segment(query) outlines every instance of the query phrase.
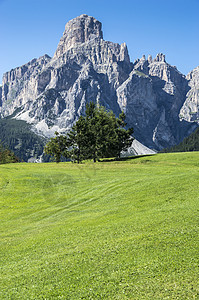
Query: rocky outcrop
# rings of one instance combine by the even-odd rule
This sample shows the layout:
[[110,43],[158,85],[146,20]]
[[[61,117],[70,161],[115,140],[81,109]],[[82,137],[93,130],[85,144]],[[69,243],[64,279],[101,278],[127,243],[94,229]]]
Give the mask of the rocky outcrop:
[[137,156],[138,155],[153,155],[157,153],[157,152],[154,151],[145,146],[135,139],[134,139],[131,146],[129,147],[127,151],[125,151],[121,152],[121,157],[123,158],[135,155]]
[[147,146],[158,150],[176,144],[194,128],[196,122],[185,118],[180,120],[179,115],[188,94],[193,89],[197,93],[197,82],[195,72],[187,78],[176,69],[167,63],[164,55],[160,53],[153,59],[151,55],[146,59],[145,55],[131,64],[126,43],[120,45],[104,40],[100,22],[94,18],[86,15],[82,15],[67,23],[62,37],[52,59],[47,55],[33,60],[25,65],[4,74],[2,88],[0,88],[0,114],[2,118],[9,116],[26,121],[32,125],[34,130],[43,135],[49,137],[56,131],[66,132],[85,111],[86,102],[94,101],[112,110],[117,116],[123,109],[126,113],[128,125],[134,127],[136,138]]
[[136,137],[148,146],[153,148],[160,149],[177,144],[183,137],[186,132],[191,130],[190,126],[185,122],[180,122],[179,117],[179,113],[185,99],[187,91],[189,90],[188,81],[178,70],[167,63],[164,55],[160,53],[153,60],[151,55],[146,61],[145,56],[135,62],[133,70],[128,78],[117,90],[118,103],[120,104],[120,108],[125,111],[129,125],[134,127]]
[[152,79],[148,76],[134,69],[130,74],[129,78],[117,89],[117,96],[120,107],[126,114],[127,120],[128,125],[133,127],[136,138],[145,142],[145,144],[150,146],[154,148],[153,141],[152,142],[153,130],[150,129],[155,127],[157,123],[157,119],[159,114],[159,109],[156,102],[156,96],[153,90]]
[[65,27],[65,30],[56,50],[54,57],[57,58],[61,56],[71,48],[79,44],[85,43],[91,41],[91,40],[96,38],[103,39],[103,34],[101,29],[102,25],[101,23],[94,18],[84,14],[68,22]]
[[42,72],[45,66],[51,59],[48,55],[44,55],[38,59],[34,59],[25,65],[12,70],[4,74],[3,78],[2,87],[2,106],[0,110],[2,117],[10,115],[17,109],[22,108],[22,106],[29,102],[33,102],[36,98],[45,88],[49,79],[49,76]]
[[186,77],[189,82],[189,85],[190,89],[187,94],[186,97],[186,99],[180,111],[180,118],[189,122],[193,122],[199,124],[199,67],[197,67],[186,76],[188,77]]

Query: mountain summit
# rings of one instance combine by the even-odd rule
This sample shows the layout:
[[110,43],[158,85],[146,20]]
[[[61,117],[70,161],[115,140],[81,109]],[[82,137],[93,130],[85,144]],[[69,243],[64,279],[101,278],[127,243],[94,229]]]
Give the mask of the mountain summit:
[[133,63],[130,60],[127,47],[125,43],[121,45],[104,40],[100,22],[94,18],[86,15],[81,15],[67,23],[62,37],[53,58],[46,55],[33,60],[22,66],[12,70],[4,74],[2,86],[0,90],[0,118],[10,117],[23,120],[31,124],[34,131],[49,138],[55,131],[66,132],[85,111],[86,102],[94,101],[112,110],[117,116],[122,110],[126,113],[128,126],[133,127],[135,132],[135,137],[146,146],[157,150],[177,144],[197,127],[199,122],[198,116],[199,106],[198,83],[198,67],[186,77],[177,70],[177,68],[168,64],[164,54],[160,53],[153,59],[150,55],[147,59],[144,55]]
[[54,56],[55,58],[59,57],[69,49],[79,43],[80,44],[91,41],[91,40],[96,38],[103,39],[103,34],[101,29],[102,25],[100,22],[93,17],[91,17],[85,14],[82,15],[68,22],[65,27],[65,30],[61,39],[60,40],[59,44]]

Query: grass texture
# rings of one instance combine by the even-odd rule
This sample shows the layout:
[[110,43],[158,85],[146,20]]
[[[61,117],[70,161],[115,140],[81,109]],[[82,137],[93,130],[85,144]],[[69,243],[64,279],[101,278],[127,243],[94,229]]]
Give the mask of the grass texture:
[[28,163],[0,165],[1,237],[1,276],[0,299],[112,299],[198,299],[198,239],[199,161],[199,152],[181,153],[161,154],[119,161],[112,161],[93,164],[89,162],[80,165],[69,163],[26,164]]

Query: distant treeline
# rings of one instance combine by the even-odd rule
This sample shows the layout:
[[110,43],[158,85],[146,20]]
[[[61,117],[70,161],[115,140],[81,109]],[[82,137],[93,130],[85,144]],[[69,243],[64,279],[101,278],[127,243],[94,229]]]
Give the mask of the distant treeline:
[[199,126],[192,134],[187,137],[178,145],[174,146],[170,148],[167,148],[160,152],[184,152],[195,151],[199,151]]

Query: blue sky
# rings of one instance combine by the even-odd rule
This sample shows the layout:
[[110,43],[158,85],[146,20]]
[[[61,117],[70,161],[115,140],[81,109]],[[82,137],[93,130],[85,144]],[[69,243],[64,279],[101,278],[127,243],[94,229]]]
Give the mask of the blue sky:
[[145,54],[145,55],[152,54],[153,58],[159,52],[166,54],[166,61],[172,65],[176,65],[179,70],[185,75],[194,68],[199,65],[199,0],[109,0],[69,0],[4,0],[0,0],[0,83],[3,73],[11,69],[26,63],[32,59],[46,54],[53,55],[64,30],[65,24],[71,19],[84,13],[93,16],[103,23],[103,27],[104,39],[119,43],[126,42],[129,51],[131,62]]

